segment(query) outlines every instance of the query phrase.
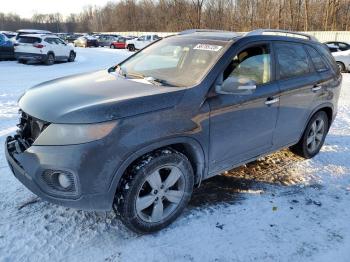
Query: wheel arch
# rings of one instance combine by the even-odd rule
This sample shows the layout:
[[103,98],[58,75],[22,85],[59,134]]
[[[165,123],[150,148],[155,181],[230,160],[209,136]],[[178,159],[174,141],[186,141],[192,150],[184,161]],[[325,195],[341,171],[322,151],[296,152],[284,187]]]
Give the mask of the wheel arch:
[[196,139],[188,137],[179,137],[153,142],[139,149],[126,158],[118,168],[114,175],[109,188],[109,193],[113,203],[114,196],[119,185],[122,177],[127,169],[129,167],[138,160],[138,159],[146,154],[162,148],[171,148],[182,153],[188,157],[194,171],[195,179],[195,184],[199,185],[206,171],[205,159],[205,154],[203,149],[200,143]]
[[329,125],[328,127],[329,129],[332,122],[334,119],[334,109],[333,104],[329,103],[324,103],[315,108],[310,114],[306,122],[300,137],[301,138],[304,133],[307,126],[310,120],[316,113],[320,111],[324,111],[327,115],[329,121]]

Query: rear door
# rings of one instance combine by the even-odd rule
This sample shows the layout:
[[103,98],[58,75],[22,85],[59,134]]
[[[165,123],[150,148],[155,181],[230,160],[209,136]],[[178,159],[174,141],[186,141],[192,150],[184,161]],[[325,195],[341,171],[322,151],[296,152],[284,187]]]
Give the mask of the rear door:
[[47,47],[46,50],[48,52],[53,52],[56,58],[59,58],[61,56],[62,52],[61,48],[60,47],[56,38],[50,37],[48,37],[43,41],[47,43],[46,46]]
[[280,108],[274,140],[275,147],[280,147],[289,145],[298,141],[305,127],[308,118],[315,105],[318,96],[322,90],[322,86],[320,77],[318,73],[314,68],[309,58],[306,50],[303,44],[295,42],[275,42],[274,47],[276,55],[276,64],[278,84],[281,91],[280,100]]

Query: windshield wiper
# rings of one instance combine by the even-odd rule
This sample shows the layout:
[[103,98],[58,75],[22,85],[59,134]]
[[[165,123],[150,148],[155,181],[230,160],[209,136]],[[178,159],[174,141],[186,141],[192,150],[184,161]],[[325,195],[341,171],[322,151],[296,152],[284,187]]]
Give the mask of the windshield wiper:
[[156,78],[149,76],[151,77],[143,77],[143,79],[155,85],[160,86],[174,86],[174,85],[169,83],[168,81],[161,79]]

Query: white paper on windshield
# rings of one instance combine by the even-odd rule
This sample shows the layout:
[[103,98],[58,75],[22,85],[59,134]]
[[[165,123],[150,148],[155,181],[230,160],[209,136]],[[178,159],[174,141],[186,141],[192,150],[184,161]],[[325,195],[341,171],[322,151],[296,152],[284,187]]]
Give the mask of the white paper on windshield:
[[202,44],[198,44],[192,49],[201,50],[212,51],[217,52],[223,47],[218,45]]

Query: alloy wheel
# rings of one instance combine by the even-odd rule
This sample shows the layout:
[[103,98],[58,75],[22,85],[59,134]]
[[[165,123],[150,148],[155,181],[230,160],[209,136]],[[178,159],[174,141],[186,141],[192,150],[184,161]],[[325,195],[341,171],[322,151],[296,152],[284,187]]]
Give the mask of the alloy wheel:
[[136,211],[139,218],[146,222],[156,223],[165,219],[171,215],[177,208],[185,193],[185,178],[183,172],[177,167],[168,165],[159,168],[149,175],[146,178],[139,191],[136,202]]
[[323,119],[319,118],[317,118],[312,124],[307,137],[307,148],[310,153],[311,153],[317,150],[321,144],[325,133],[325,124]]

